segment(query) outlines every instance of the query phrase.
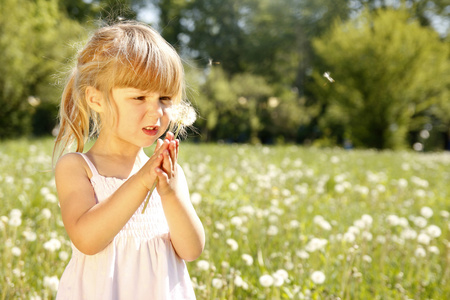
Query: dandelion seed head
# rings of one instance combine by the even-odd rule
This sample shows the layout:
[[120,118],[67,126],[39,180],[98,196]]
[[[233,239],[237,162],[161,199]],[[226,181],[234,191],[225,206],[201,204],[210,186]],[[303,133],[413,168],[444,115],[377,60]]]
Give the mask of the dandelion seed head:
[[433,216],[433,210],[429,207],[425,206],[421,208],[420,213],[422,216],[428,219]]
[[400,218],[396,215],[388,215],[386,219],[389,225],[392,226],[398,226],[400,223]]
[[17,257],[21,255],[22,252],[21,249],[15,246],[16,247],[11,248],[11,253],[15,256]]
[[59,255],[60,260],[65,261],[69,258],[69,254],[65,251],[60,251],[58,257]]
[[212,286],[217,289],[221,289],[224,285],[223,280],[219,278],[213,278],[212,281]]
[[277,235],[279,231],[277,226],[273,225],[270,225],[267,231],[267,233],[269,236],[273,236]]
[[19,217],[13,217],[9,219],[8,224],[13,227],[17,227],[21,225],[22,223],[22,219]]
[[178,134],[179,133],[185,130],[185,128],[193,125],[197,117],[196,111],[195,110],[190,104],[183,102],[180,103],[172,106],[171,106],[169,111],[171,119],[176,125],[177,129],[176,129]]
[[52,215],[51,211],[47,208],[44,208],[41,212],[42,217],[46,219],[50,219]]
[[310,277],[314,284],[323,284],[325,281],[326,277],[324,273],[320,271],[314,271],[311,275]]
[[201,270],[205,271],[209,270],[210,266],[209,262],[205,260],[199,260],[196,265],[197,265],[197,267]]
[[436,246],[430,246],[428,249],[429,252],[437,255],[440,254],[439,248]]
[[420,247],[416,249],[414,253],[416,257],[422,258],[426,256],[426,252],[424,248]]
[[50,276],[45,276],[44,279],[43,286],[51,290],[52,292],[56,292],[58,289],[59,284],[59,280],[57,276],[53,276],[49,277]]
[[202,199],[202,197],[200,193],[194,192],[193,194],[192,192],[191,198],[190,196],[191,202],[195,205],[197,205],[201,203]]
[[450,212],[443,210],[440,212],[441,217],[448,219],[450,216]]
[[45,249],[51,252],[55,252],[55,251],[60,249],[61,247],[61,243],[58,239],[54,238],[51,239],[43,244],[44,249]]
[[329,240],[317,238],[312,238],[305,247],[305,250],[311,253],[316,251],[321,250],[327,245],[328,241]]
[[427,245],[429,244],[431,240],[430,236],[425,233],[420,233],[417,238],[417,241],[421,244]]
[[413,222],[417,227],[422,228],[426,227],[427,223],[427,221],[424,217],[418,216],[413,219]]
[[264,287],[269,287],[273,285],[274,284],[274,280],[272,276],[267,274],[263,275],[259,278],[259,280],[260,284]]
[[408,240],[413,240],[417,238],[417,232],[414,230],[410,228],[405,228],[401,233],[401,238]]
[[436,238],[440,236],[442,232],[440,228],[438,226],[434,225],[429,225],[426,229],[427,234],[432,237],[435,238]]
[[238,216],[235,216],[230,219],[230,223],[235,226],[238,227],[242,226],[243,222],[243,219],[242,218]]
[[273,281],[273,285],[277,287],[279,287],[283,285],[284,283],[284,279],[280,274],[276,273],[275,273],[273,274],[272,275]]
[[296,251],[296,255],[300,258],[303,259],[308,259],[310,255],[309,254],[309,253],[303,250],[298,250],[300,251]]
[[227,245],[229,245],[232,250],[232,251],[236,251],[237,250],[239,246],[236,240],[230,238],[226,240]]
[[22,212],[18,209],[12,209],[10,212],[9,216],[11,217],[9,218],[21,218],[22,214]]
[[371,263],[372,262],[372,258],[368,255],[363,255],[363,257],[362,258],[364,262]]
[[244,261],[247,264],[245,265],[251,266],[253,264],[253,260],[254,261],[252,256],[248,254],[244,254],[246,253],[242,254],[242,256],[241,256]]

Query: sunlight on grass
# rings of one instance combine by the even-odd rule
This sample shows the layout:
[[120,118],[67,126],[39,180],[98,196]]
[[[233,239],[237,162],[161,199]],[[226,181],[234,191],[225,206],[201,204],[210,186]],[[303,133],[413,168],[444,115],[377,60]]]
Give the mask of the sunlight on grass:
[[[346,151],[338,149],[319,149],[294,146],[200,145],[181,143],[180,161],[190,184],[191,198],[206,229],[207,239],[206,249],[199,260],[187,263],[198,299],[348,299],[447,299],[450,295],[450,225],[449,221],[450,199],[450,153],[429,154],[406,152]],[[0,265],[0,299],[53,299],[59,279],[70,256],[70,244],[61,221],[51,167],[52,140],[42,140],[2,142],[0,146]]]

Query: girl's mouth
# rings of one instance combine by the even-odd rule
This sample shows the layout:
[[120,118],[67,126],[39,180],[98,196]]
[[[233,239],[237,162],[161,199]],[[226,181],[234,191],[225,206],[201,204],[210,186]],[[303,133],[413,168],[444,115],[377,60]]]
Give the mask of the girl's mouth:
[[152,136],[156,135],[159,129],[159,126],[147,126],[143,128],[142,127],[142,131],[147,135]]

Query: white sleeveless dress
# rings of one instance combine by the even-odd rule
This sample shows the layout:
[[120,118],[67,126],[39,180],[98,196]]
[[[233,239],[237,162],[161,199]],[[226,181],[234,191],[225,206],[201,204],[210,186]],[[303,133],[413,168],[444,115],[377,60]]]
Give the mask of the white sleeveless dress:
[[[81,252],[72,244],[72,256],[61,278],[56,299],[61,300],[132,300],[149,299],[153,300],[168,299],[195,299],[195,295],[185,263],[174,251],[170,238],[169,229],[162,206],[160,197],[155,189],[144,214],[141,214],[144,204],[142,204],[123,228],[105,249],[94,255],[86,255]],[[127,180],[101,176],[86,155],[80,153],[89,165],[93,175],[90,180],[98,202],[108,197]],[[142,151],[139,155],[130,176],[136,173],[149,159]]]

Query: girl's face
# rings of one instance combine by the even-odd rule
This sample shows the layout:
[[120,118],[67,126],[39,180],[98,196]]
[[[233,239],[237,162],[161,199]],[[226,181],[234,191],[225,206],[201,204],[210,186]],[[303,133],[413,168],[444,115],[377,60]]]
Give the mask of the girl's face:
[[109,133],[114,135],[119,139],[130,144],[140,147],[147,147],[153,144],[165,132],[168,127],[170,120],[168,109],[172,104],[172,100],[170,96],[162,95],[158,93],[142,91],[135,88],[114,88],[112,91],[112,98],[117,110],[117,116],[116,121],[111,128],[103,128],[111,131]]

